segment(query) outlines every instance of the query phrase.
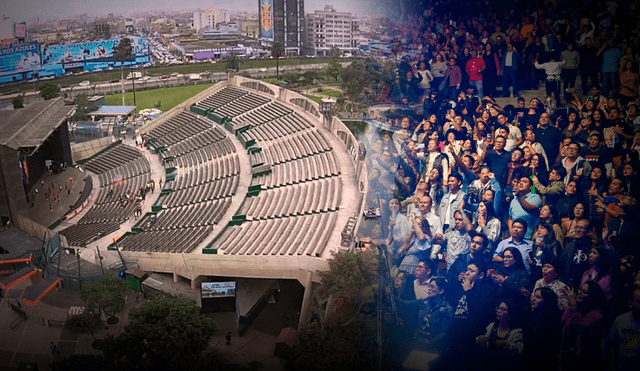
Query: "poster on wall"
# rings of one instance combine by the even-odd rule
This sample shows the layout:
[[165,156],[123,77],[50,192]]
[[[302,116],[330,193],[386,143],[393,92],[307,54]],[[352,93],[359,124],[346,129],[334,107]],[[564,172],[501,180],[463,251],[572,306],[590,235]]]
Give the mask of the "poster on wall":
[[201,298],[221,298],[236,297],[236,281],[229,281],[227,282],[201,282]]
[[273,0],[260,0],[259,5],[260,33],[260,37],[264,39],[268,39],[273,40],[274,36],[273,21]]
[[[67,64],[89,62],[106,62],[113,61],[113,50],[120,42],[120,38],[107,39],[68,44],[56,44],[52,45],[44,44],[42,47],[42,64],[46,69],[49,65],[62,64]],[[142,37],[131,37],[132,53],[134,57],[149,55],[149,45],[147,39]]]
[[36,71],[41,69],[41,62],[38,43],[35,42],[3,47],[0,48],[0,76],[9,75],[31,71]]

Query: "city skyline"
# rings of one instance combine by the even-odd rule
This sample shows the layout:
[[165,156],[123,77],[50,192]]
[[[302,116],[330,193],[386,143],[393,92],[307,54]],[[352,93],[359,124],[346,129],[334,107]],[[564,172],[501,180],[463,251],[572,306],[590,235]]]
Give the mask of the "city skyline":
[[[192,10],[210,8],[220,8],[232,11],[258,11],[258,0],[219,0],[215,1],[195,0],[184,0],[179,2],[174,2],[150,0],[139,0],[135,2],[120,0],[89,2],[85,0],[21,0],[23,1],[3,4],[2,15],[11,18],[15,22],[27,22],[38,17],[42,20],[60,19],[85,14],[90,16],[105,15],[110,13],[121,14],[136,12],[146,12]],[[345,2],[337,0],[305,0],[305,9],[308,14],[329,5],[333,6],[337,11],[351,12],[359,16],[366,15],[376,16],[388,14],[391,0],[359,0],[352,2]]]

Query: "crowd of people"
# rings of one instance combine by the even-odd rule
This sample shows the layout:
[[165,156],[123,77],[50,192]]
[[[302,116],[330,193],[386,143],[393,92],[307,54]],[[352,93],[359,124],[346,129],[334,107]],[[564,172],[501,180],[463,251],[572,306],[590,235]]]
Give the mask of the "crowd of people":
[[[360,138],[365,148],[369,182],[366,205],[380,210],[380,217],[364,222],[365,233],[360,235],[386,250],[393,284],[390,290],[399,319],[399,331],[404,339],[430,347],[441,356],[432,363],[432,369],[460,369],[484,364],[500,369],[518,368],[524,365],[544,370],[603,369],[608,361],[617,370],[640,370],[640,260],[639,227],[640,118],[638,114],[638,23],[630,21],[640,14],[638,2],[568,2],[548,0],[529,10],[496,0],[474,5],[460,16],[442,10],[441,2],[399,22],[392,44],[398,79],[389,96],[404,107],[386,112],[387,124],[372,128]],[[518,96],[518,91],[536,88],[544,80],[547,96],[527,102]],[[495,101],[497,95],[513,96],[513,103],[501,108]],[[574,89],[579,75],[583,91]]]

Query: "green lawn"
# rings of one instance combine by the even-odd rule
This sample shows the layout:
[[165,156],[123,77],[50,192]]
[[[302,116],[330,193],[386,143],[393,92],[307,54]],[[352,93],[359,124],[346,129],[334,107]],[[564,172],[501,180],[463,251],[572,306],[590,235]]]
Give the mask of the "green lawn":
[[320,91],[320,94],[329,96],[333,98],[343,97],[343,93],[332,89],[323,89],[321,93]]
[[321,97],[314,96],[310,95],[306,95],[304,96],[315,102],[320,104],[322,99]]
[[[115,69],[112,71],[105,71],[75,76],[62,77],[47,81],[41,81],[34,84],[26,82],[14,85],[5,85],[0,87],[0,94],[11,92],[18,90],[20,91],[37,89],[38,85],[45,82],[51,82],[55,84],[71,85],[80,83],[81,81],[88,80],[92,82],[108,81],[116,79],[120,79],[120,71]],[[197,73],[208,71],[226,71],[226,65],[223,61],[215,64],[207,63],[152,67],[144,69],[145,74],[158,76],[177,72],[182,74]],[[328,63],[331,59],[326,58],[322,59],[288,59],[279,61],[279,66],[312,64],[321,63]],[[259,60],[257,61],[247,61],[239,65],[241,69],[276,67],[276,60]],[[125,77],[131,70],[125,68],[124,73]],[[139,67],[133,71],[142,71]],[[347,61],[347,59],[341,61]]]
[[[151,108],[155,108],[155,102],[160,101],[161,105],[160,109],[165,112],[169,110],[187,99],[192,97],[210,87],[210,84],[199,84],[197,85],[163,88],[136,92],[136,113],[142,109]],[[113,94],[105,96],[105,101],[107,105],[122,105],[122,94]],[[127,105],[133,105],[133,92],[125,92],[125,100]]]

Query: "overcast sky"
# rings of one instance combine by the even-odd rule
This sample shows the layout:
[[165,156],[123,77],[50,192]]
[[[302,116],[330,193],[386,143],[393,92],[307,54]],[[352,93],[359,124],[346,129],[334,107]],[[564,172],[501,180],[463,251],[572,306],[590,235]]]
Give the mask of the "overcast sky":
[[[38,16],[42,19],[61,18],[71,15],[86,13],[91,16],[101,14],[120,13],[138,10],[148,11],[153,10],[172,10],[216,7],[233,10],[242,10],[257,11],[258,5],[258,0],[182,0],[178,1],[160,0],[98,0],[94,1],[86,0],[0,0],[0,13],[4,16],[11,17],[14,22],[28,21]],[[305,0],[305,12],[312,12],[317,9],[322,9],[326,5],[333,5],[337,11],[346,11],[360,15],[383,15],[387,13],[387,8],[394,0],[354,0],[350,1],[338,0]]]

